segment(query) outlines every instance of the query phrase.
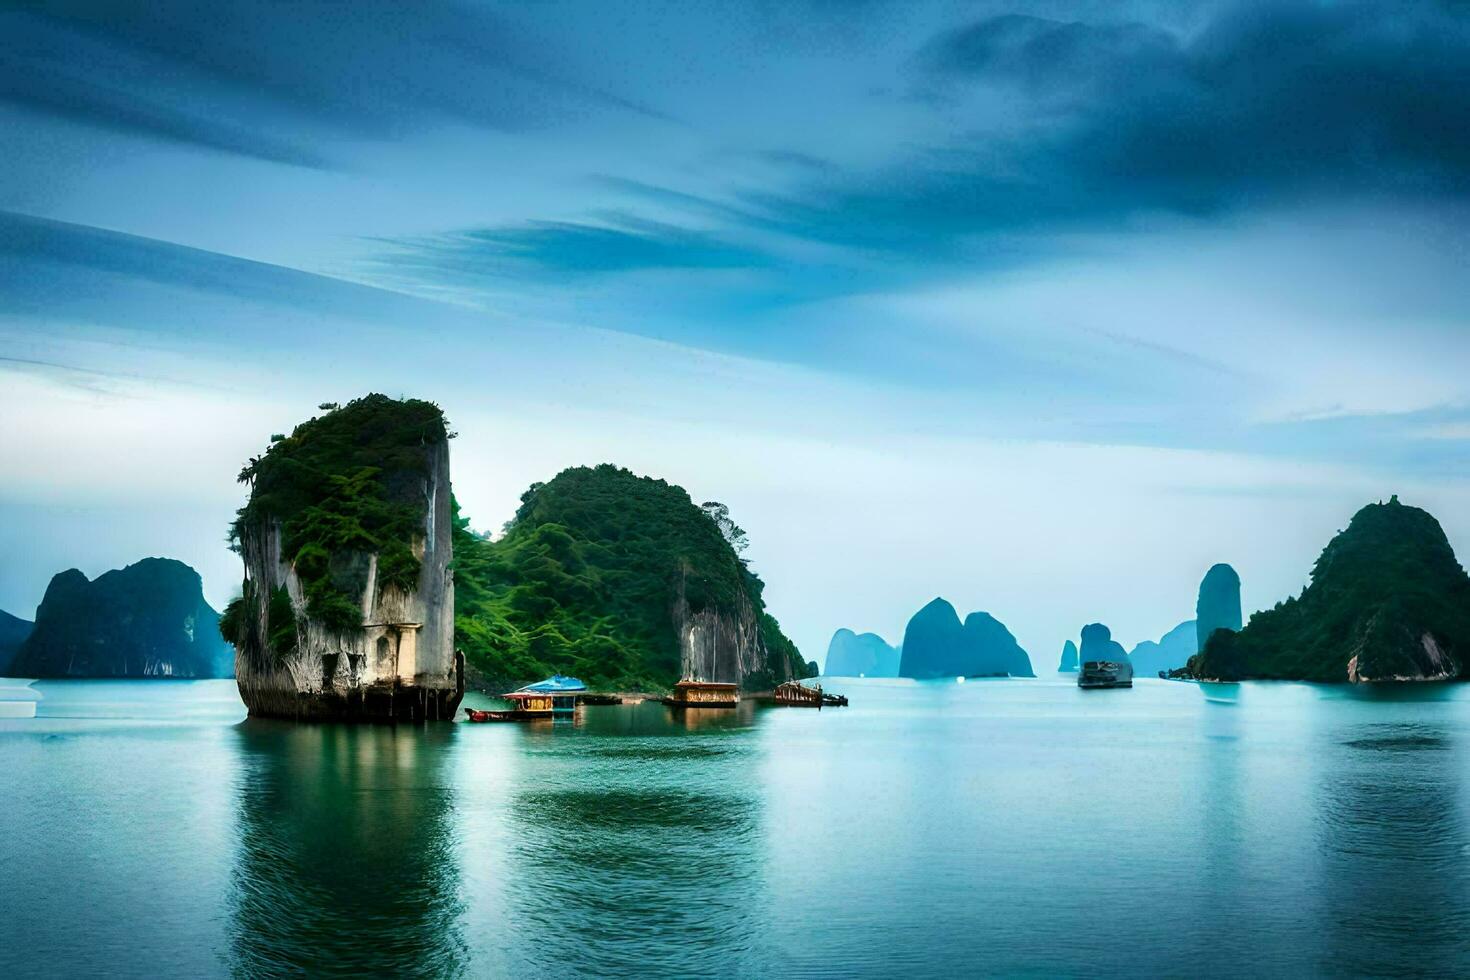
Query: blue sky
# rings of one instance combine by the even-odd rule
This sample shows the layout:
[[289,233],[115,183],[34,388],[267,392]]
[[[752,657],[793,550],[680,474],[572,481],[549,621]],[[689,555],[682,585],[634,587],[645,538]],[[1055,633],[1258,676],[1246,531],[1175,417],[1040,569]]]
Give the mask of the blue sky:
[[437,399],[456,423],[455,488],[478,525],[497,528],[524,486],[569,465],[612,460],[728,503],[751,537],[771,606],[812,658],[839,625],[898,637],[909,614],[937,594],[1005,620],[1041,665],[1085,622],[1103,620],[1129,645],[1188,619],[1198,578],[1216,560],[1237,565],[1251,609],[1298,590],[1317,551],[1360,504],[1396,493],[1435,512],[1462,553],[1470,544],[1470,11],[1459,3],[880,3],[268,3],[159,1],[142,8],[58,1],[1,6],[0,343],[0,607],[29,615],[52,573],[73,564],[93,574],[148,554],[171,554],[198,566],[216,605],[228,598],[240,574],[223,543],[239,462],[323,402],[376,389]]

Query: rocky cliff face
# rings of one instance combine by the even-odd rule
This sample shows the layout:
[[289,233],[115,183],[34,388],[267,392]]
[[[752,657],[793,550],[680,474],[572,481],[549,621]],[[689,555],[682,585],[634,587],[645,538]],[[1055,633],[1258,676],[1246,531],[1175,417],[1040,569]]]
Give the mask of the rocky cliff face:
[[1079,668],[1079,650],[1073,641],[1067,640],[1064,644],[1059,663],[1058,673],[1077,672]]
[[21,645],[33,630],[34,624],[0,610],[0,676],[10,675],[10,667]]
[[1311,581],[1302,594],[1256,614],[1240,632],[1216,631],[1189,666],[1195,676],[1230,680],[1252,678],[1352,682],[1444,680],[1461,676],[1470,655],[1470,582],[1436,519],[1421,509],[1402,505],[1395,496],[1389,502],[1364,506],[1322,552],[1312,571]]
[[764,641],[759,614],[746,596],[739,595],[731,607],[708,607],[695,612],[691,610],[682,587],[676,600],[673,619],[680,646],[680,671],[683,679],[761,687],[794,679],[791,665],[782,658],[772,656]]
[[[260,480],[235,529],[246,572],[242,597],[230,606],[224,628],[236,644],[236,677],[250,714],[305,719],[416,720],[452,718],[463,692],[463,664],[454,652],[449,450],[441,420],[429,438],[409,437],[374,446],[370,438],[360,440],[369,460],[382,456],[382,467],[349,466],[325,497],[298,497],[294,510],[275,502],[293,499],[279,490],[259,502]],[[365,481],[382,481],[373,489],[352,491],[379,494],[396,522],[328,547],[310,533],[324,515],[366,508],[353,496],[344,507],[345,482],[365,475]],[[309,449],[316,439],[358,436],[369,424],[352,414],[366,399],[331,415],[328,430],[299,427],[294,437]],[[398,404],[384,398],[371,404],[378,417]]]
[[1229,564],[1213,565],[1207,572],[1200,584],[1196,608],[1195,631],[1195,649],[1190,655],[1203,649],[1210,636],[1219,628],[1238,632],[1243,626],[1239,576]]
[[1081,632],[1080,661],[1084,663],[1104,661],[1113,662],[1129,662],[1126,650],[1117,642],[1112,640],[1110,629],[1105,625],[1098,622],[1084,626]]
[[187,565],[171,559],[149,558],[89,581],[80,570],[71,569],[54,576],[37,611],[37,619],[10,666],[13,675],[43,678],[77,677],[100,678],[186,677],[191,678],[228,677],[231,671],[230,649],[218,638],[218,615],[204,601],[199,574]]
[[899,677],[900,652],[874,633],[855,634],[852,630],[844,628],[836,631],[829,644],[824,669],[826,676]]
[[964,676],[1034,676],[1028,656],[1005,627],[987,613],[972,613],[962,625],[953,606],[941,598],[936,598],[915,614],[907,626],[901,650],[900,675],[919,679]]

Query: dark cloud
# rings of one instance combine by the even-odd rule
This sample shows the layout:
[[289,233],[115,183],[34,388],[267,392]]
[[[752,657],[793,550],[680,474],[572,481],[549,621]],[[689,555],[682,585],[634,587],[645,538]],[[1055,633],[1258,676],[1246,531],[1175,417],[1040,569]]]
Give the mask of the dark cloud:
[[323,138],[390,138],[440,117],[480,126],[516,130],[600,108],[649,113],[646,109],[577,81],[571,71],[561,72],[554,54],[481,8],[448,0],[356,0],[350,3],[304,0],[285,2],[158,0],[138,4],[43,0],[0,11],[0,99],[29,109],[112,129],[301,165],[321,166]]
[[1349,195],[1465,198],[1470,182],[1470,6],[1426,2],[1394,4],[1233,4],[1223,8],[1199,31],[1186,37],[1142,24],[1082,24],[1012,14],[992,18],[936,36],[916,57],[924,100],[951,115],[956,137],[891,166],[844,180],[813,183],[799,193],[751,195],[763,213],[782,213],[785,231],[824,240],[899,249],[945,248],[957,236],[1096,226],[1150,211],[1197,215]]
[[1110,82],[1139,81],[1150,68],[1175,61],[1180,47],[1173,35],[1161,29],[1144,24],[1094,25],[1063,22],[1023,14],[1006,14],[943,33],[920,52],[919,63],[935,74],[1017,83],[1036,95],[1072,91],[1105,78]]

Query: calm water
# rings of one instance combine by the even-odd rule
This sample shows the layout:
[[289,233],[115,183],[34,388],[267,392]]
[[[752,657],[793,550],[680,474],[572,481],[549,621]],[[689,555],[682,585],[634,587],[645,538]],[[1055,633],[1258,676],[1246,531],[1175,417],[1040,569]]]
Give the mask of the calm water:
[[38,718],[0,720],[0,976],[273,976],[313,970],[344,975],[635,975],[722,972],[735,976],[1406,974],[1453,974],[1470,970],[1470,686],[1368,698],[1310,685],[1242,685],[1236,701],[1209,701],[1196,686],[1147,680],[1131,691],[1080,692],[1062,680],[953,683],[828,682],[854,699],[849,710],[750,709],[678,719],[661,706],[587,709],[578,726],[443,725],[419,730],[246,723],[231,682],[41,682]]

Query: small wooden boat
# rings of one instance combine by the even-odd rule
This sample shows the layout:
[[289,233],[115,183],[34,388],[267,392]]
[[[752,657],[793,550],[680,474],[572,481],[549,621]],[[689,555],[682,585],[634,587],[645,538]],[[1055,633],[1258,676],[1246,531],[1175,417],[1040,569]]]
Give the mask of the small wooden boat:
[[512,722],[526,720],[527,716],[515,711],[498,711],[478,710],[466,707],[465,710],[469,721],[477,723],[504,722]]

